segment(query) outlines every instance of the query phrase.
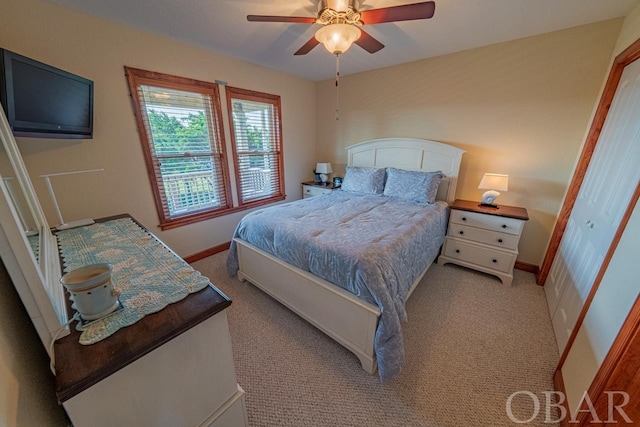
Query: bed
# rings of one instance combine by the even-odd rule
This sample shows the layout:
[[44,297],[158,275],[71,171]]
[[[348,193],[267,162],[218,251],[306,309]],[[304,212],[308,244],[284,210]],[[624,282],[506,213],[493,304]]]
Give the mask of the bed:
[[[392,189],[390,178],[409,171],[429,172],[442,171],[444,178],[436,185],[437,193],[432,203],[421,203],[375,194],[360,194],[337,190],[328,194],[258,210],[246,215],[236,229],[227,261],[229,273],[258,287],[321,330],[356,355],[365,371],[373,374],[377,368],[382,382],[387,382],[400,371],[404,362],[404,349],[400,323],[406,319],[405,303],[438,254],[445,234],[448,213],[447,204],[454,200],[458,173],[463,150],[434,141],[399,138],[389,138],[362,142],[347,148],[349,173],[384,170],[388,186]],[[357,232],[361,233],[358,238],[344,238]]]

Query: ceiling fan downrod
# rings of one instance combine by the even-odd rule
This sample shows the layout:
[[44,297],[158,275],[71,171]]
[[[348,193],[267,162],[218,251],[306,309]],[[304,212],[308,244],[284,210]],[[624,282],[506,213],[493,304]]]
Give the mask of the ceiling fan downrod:
[[337,122],[339,119],[339,67],[340,53],[336,53],[336,78],[335,82],[336,90],[336,108],[335,112],[336,120]]

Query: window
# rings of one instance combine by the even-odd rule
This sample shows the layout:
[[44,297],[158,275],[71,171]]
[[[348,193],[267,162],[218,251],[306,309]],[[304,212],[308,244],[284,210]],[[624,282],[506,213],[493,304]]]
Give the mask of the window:
[[239,204],[246,207],[284,199],[284,182],[282,145],[281,136],[281,119],[280,96],[273,95],[231,87],[226,87],[226,93],[234,158],[234,162]]
[[162,229],[171,228],[216,216],[231,209],[231,201],[228,168],[224,153],[224,139],[221,125],[222,121],[218,88],[216,84],[124,67],[129,83],[145,157]]
[[[225,214],[285,199],[280,102],[279,96],[229,87],[226,91],[233,160],[226,155],[220,94],[217,84],[154,72],[125,67],[148,172],[162,229],[168,229]],[[234,170],[235,186],[231,185],[230,168]]]

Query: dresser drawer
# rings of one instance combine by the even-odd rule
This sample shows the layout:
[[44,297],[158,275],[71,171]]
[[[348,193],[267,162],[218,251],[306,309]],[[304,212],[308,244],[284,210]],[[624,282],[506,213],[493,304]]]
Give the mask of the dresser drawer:
[[450,223],[466,225],[468,226],[501,232],[519,236],[520,235],[524,225],[524,221],[517,219],[466,211],[452,209],[450,216]]
[[519,236],[512,234],[479,228],[472,227],[465,225],[454,223],[449,223],[448,236],[457,237],[494,246],[512,250],[517,250],[518,248]]
[[332,191],[331,189],[306,185],[302,185],[303,193],[303,198],[311,197],[321,195],[328,192]]
[[471,243],[448,237],[445,242],[443,250],[443,254],[447,257],[470,263],[491,269],[507,273],[511,273],[515,262],[516,252],[512,253],[495,250],[489,248],[484,245],[478,246]]

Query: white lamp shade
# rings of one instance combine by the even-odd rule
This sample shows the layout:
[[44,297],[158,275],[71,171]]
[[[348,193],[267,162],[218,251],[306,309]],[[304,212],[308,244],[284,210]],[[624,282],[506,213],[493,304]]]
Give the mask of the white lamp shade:
[[331,163],[317,163],[315,172],[318,174],[328,174],[333,172],[332,169]]
[[341,54],[347,51],[354,41],[355,42],[361,35],[361,30],[356,26],[348,24],[330,24],[322,27],[315,33],[315,37],[331,54]]
[[482,178],[479,184],[478,189],[489,190],[508,191],[508,175],[502,174],[485,173]]

